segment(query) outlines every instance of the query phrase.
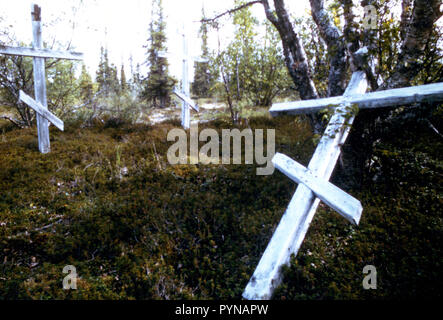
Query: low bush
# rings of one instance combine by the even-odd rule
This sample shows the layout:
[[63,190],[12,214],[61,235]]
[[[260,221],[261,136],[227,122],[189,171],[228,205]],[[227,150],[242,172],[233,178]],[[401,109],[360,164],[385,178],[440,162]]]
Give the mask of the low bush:
[[[178,121],[167,121],[155,126],[127,124],[93,126],[86,128],[70,124],[63,133],[51,128],[51,153],[45,155],[38,153],[36,128],[4,131],[0,140],[0,299],[239,299],[296,187],[294,183],[277,171],[271,176],[256,176],[256,165],[169,165],[165,154],[172,143],[166,140],[167,131],[179,126]],[[419,142],[410,137],[413,148],[389,142],[378,149],[379,178],[368,182],[359,193],[350,192],[363,201],[364,211],[360,226],[352,227],[341,217],[322,205],[316,216],[298,255],[285,270],[284,281],[274,297],[278,299],[349,299],[417,297],[441,296],[442,282],[440,274],[442,253],[441,160],[436,152],[428,152],[442,147],[442,142],[428,135]],[[308,125],[298,118],[286,117],[275,119],[261,117],[251,119],[248,124],[253,128],[276,128],[276,150],[306,165],[315,147]],[[362,269],[367,264],[376,265],[378,272],[378,290],[362,290]],[[63,268],[66,264],[75,266],[79,277],[76,290],[62,290]],[[219,130],[230,127],[229,121],[217,120],[199,126]]]

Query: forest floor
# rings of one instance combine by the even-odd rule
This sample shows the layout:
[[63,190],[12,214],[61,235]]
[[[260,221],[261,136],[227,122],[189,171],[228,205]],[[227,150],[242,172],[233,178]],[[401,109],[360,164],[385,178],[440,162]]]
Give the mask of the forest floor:
[[[199,107],[199,113],[191,109],[191,124],[202,123],[218,119],[226,118],[229,113],[229,109],[225,103],[212,99],[199,99],[195,101]],[[181,104],[178,102],[176,106],[160,109],[150,109],[144,114],[140,118],[138,122],[141,123],[147,123],[155,124],[160,123],[166,120],[179,120],[181,117]],[[248,108],[243,108],[240,113],[241,117],[247,118],[263,116],[267,116],[269,107],[252,107]]]
[[[86,128],[69,124],[62,133],[51,126],[51,153],[43,155],[38,152],[36,128],[18,129],[0,120],[0,299],[239,299],[296,188],[296,184],[277,171],[268,176],[256,176],[256,165],[170,165],[165,157],[171,143],[166,140],[167,131],[181,126],[178,120],[170,120],[157,124],[118,125],[104,124]],[[441,298],[443,291],[442,263],[443,223],[442,196],[443,140],[432,132],[420,127],[410,127],[377,146],[372,170],[359,190],[345,190],[361,201],[364,209],[359,226],[354,226],[321,203],[298,255],[284,271],[283,283],[275,294],[275,299],[362,299]],[[315,140],[307,123],[300,117],[251,117],[248,124],[251,128],[276,129],[276,149],[306,166],[315,148]],[[373,264],[377,269],[377,290],[363,290],[363,267]],[[77,290],[63,290],[63,267],[73,265],[78,273]],[[200,129],[211,128],[218,130],[232,127],[228,120],[221,118],[200,125]]]

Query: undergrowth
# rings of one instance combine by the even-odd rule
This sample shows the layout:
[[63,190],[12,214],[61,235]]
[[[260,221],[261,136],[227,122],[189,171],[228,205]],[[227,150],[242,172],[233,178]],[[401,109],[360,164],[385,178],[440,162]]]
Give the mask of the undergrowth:
[[[166,153],[172,142],[166,142],[168,130],[181,126],[178,121],[167,121],[154,126],[113,123],[84,128],[71,124],[61,133],[51,127],[51,153],[43,155],[38,152],[36,128],[18,130],[9,127],[0,131],[0,299],[239,299],[297,185],[276,170],[272,176],[256,176],[256,165],[184,165],[172,166],[167,163]],[[411,138],[412,145],[399,144],[394,140],[378,148],[376,163],[377,179],[371,180],[357,193],[347,190],[362,201],[364,210],[360,226],[352,227],[340,216],[321,204],[298,255],[285,270],[282,284],[275,295],[275,299],[350,299],[417,297],[441,296],[442,282],[440,274],[442,253],[441,142],[429,134],[422,135],[418,142]],[[248,121],[252,128],[276,128],[276,149],[306,166],[315,147],[307,124],[298,118],[285,117],[277,119],[262,117]],[[378,273],[378,290],[362,289],[363,267],[368,264],[376,266]],[[79,277],[76,290],[62,290],[63,268],[66,264],[75,266]],[[217,129],[230,128],[230,124],[222,119],[200,125],[200,130],[208,127]]]

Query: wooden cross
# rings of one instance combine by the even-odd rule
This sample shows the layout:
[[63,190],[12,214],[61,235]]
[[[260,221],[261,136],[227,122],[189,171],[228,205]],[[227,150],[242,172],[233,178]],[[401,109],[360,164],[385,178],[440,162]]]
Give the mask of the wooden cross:
[[20,90],[19,99],[36,111],[37,118],[38,142],[40,153],[50,153],[49,122],[53,123],[56,127],[63,131],[63,122],[50,112],[47,107],[45,69],[45,58],[67,59],[76,60],[81,60],[83,55],[81,53],[56,51],[43,48],[41,25],[41,8],[34,3],[31,7],[33,38],[33,47],[31,48],[0,46],[0,54],[27,56],[33,57],[34,90],[35,100],[30,97]]
[[[190,129],[190,107],[199,113],[198,105],[194,103],[190,97],[190,90],[189,67],[189,61],[204,62],[209,61],[205,58],[190,56],[188,53],[188,40],[186,36],[184,25],[181,32],[183,48],[182,69],[182,77],[181,92],[174,89],[173,93],[182,100],[181,115],[181,122],[182,126],[186,129]],[[163,52],[159,52],[159,57],[166,57],[170,54]]]
[[245,299],[271,299],[275,288],[281,283],[281,267],[288,264],[292,253],[296,255],[306,234],[321,199],[353,224],[358,225],[362,210],[360,202],[328,182],[341,151],[341,147],[346,140],[355,117],[355,112],[360,108],[388,107],[413,103],[443,101],[443,83],[439,83],[413,87],[381,91],[365,94],[367,87],[366,75],[360,71],[356,71],[353,75],[343,96],[320,99],[274,104],[270,110],[271,115],[294,114],[313,112],[326,108],[334,108],[335,110],[307,168],[284,155],[276,153],[272,161],[274,166],[296,182],[298,186],[254,273],[242,294]]

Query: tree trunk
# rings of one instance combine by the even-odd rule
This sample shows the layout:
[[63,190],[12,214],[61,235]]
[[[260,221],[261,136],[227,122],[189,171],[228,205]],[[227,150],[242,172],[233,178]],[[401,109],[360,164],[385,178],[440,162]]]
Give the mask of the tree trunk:
[[[285,61],[288,71],[302,100],[313,99],[319,98],[318,94],[313,81],[309,64],[303,45],[299,36],[295,32],[290,21],[289,16],[285,8],[283,0],[274,0],[275,12],[271,10],[268,0],[262,0],[262,1],[267,19],[275,26],[281,38]],[[323,125],[320,116],[316,114],[310,114],[308,117],[315,133],[320,133],[323,129]]]
[[337,96],[342,95],[346,86],[346,73],[347,69],[346,48],[342,33],[340,31],[334,24],[324,8],[324,0],[310,0],[312,14],[314,21],[319,29],[321,36],[326,43],[329,57],[330,55],[330,66],[328,88],[328,96]]
[[310,68],[306,54],[300,38],[295,32],[289,19],[289,16],[284,6],[284,0],[274,0],[275,12],[273,12],[270,8],[268,0],[263,0],[262,3],[264,7],[267,18],[277,29],[281,38],[285,57],[285,62],[289,72],[300,95],[303,100],[310,99],[315,99],[319,97],[312,78]]
[[386,88],[395,88],[408,86],[418,73],[421,67],[420,57],[422,56],[426,43],[432,32],[434,23],[443,15],[440,10],[441,0],[415,0],[413,9],[410,17],[408,20],[410,1],[403,1],[403,11],[401,23],[402,27],[401,33],[404,38],[403,42],[401,46],[401,51],[394,72],[383,87]]

